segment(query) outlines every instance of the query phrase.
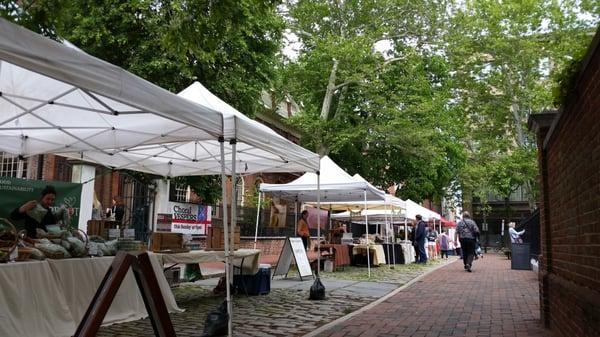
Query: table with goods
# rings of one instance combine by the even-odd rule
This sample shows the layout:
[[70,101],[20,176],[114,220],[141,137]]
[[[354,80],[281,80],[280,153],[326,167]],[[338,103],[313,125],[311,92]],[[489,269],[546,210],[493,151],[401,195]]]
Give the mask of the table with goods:
[[[89,236],[78,230],[68,230],[50,227],[48,232],[38,229],[36,240],[27,238],[23,231],[18,232],[8,220],[0,218],[0,263],[0,284],[0,301],[3,313],[0,317],[0,336],[72,336],[113,260],[118,250],[144,250],[141,242],[130,239],[122,239],[107,240],[98,236]],[[147,317],[146,309],[131,269],[120,287],[102,324],[109,324],[129,321]],[[167,307],[169,312],[181,312],[175,301],[173,294],[162,271],[162,266],[155,256],[151,262]]]

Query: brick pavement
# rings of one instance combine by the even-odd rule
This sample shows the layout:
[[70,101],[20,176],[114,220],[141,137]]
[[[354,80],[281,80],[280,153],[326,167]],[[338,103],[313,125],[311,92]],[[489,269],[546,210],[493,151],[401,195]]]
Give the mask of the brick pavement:
[[541,328],[539,318],[539,299],[537,275],[531,271],[510,270],[510,261],[498,255],[490,254],[474,263],[473,273],[465,272],[460,261],[450,264],[429,274],[381,303],[343,322],[336,324],[325,331],[310,335],[334,337],[403,336],[421,337],[470,336],[500,336],[505,337],[530,336],[534,337],[551,336],[550,332]]

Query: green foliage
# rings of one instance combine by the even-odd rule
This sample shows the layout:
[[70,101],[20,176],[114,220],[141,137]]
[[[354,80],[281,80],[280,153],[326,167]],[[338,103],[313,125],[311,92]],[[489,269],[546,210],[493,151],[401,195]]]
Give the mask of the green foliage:
[[177,177],[172,179],[172,184],[183,186],[190,186],[191,190],[200,198],[202,203],[209,204],[217,204],[221,197],[221,180],[219,176],[188,176],[184,177]]

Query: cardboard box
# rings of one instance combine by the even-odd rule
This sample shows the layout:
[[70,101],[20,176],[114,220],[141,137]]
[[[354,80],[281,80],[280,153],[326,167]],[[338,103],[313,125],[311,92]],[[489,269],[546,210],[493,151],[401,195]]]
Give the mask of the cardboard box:
[[[213,224],[208,230],[206,238],[206,250],[224,250],[224,235],[223,226],[215,225]],[[239,249],[240,245],[240,229],[237,225],[234,232],[234,245],[233,249],[235,250]]]

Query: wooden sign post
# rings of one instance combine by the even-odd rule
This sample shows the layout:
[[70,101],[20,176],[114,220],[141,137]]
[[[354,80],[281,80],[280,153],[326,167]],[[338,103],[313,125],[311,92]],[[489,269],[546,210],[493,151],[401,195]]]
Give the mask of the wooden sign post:
[[285,275],[286,278],[293,259],[294,259],[301,281],[304,277],[311,276],[314,278],[310,264],[301,238],[297,237],[292,238],[289,238],[285,241],[284,246],[279,257],[277,265],[273,273],[273,277],[277,275]]
[[73,337],[91,337],[96,336],[99,329],[121,284],[130,268],[132,268],[135,277],[148,313],[156,336],[163,337],[175,337],[176,335],[157,280],[148,254],[144,252],[125,252],[120,250],[109,268],[75,333]]

